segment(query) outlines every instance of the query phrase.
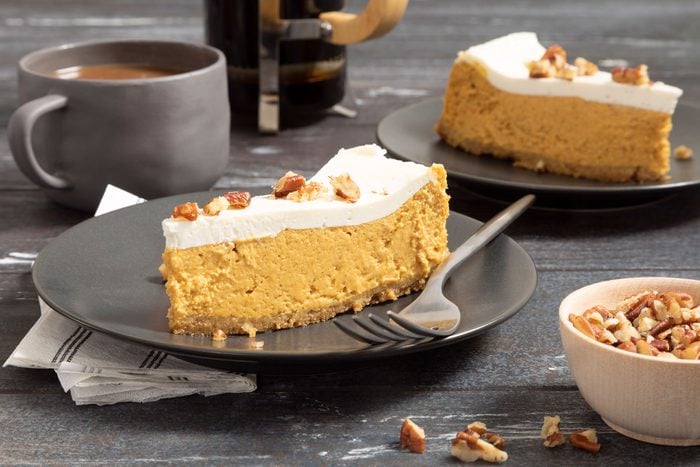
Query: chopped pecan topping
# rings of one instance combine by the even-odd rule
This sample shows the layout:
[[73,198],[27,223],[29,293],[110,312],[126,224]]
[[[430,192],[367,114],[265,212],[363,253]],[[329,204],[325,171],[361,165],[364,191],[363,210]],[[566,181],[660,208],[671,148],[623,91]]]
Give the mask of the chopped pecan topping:
[[642,64],[635,67],[617,67],[612,69],[612,77],[613,81],[624,84],[630,84],[639,86],[648,85],[651,83],[649,78],[647,66],[648,65]]
[[554,77],[566,80],[571,81],[577,76],[588,76],[597,73],[598,67],[594,64],[581,57],[576,58],[573,66],[567,63],[567,55],[566,50],[556,43],[547,49],[539,60],[532,61],[527,64],[530,78],[549,78]]
[[548,47],[541,58],[541,60],[548,60],[556,69],[563,67],[567,64],[567,54],[564,48],[558,44],[554,44]]
[[278,198],[286,197],[289,194],[300,189],[301,188],[306,185],[306,181],[304,177],[289,170],[285,175],[278,180],[274,186],[272,194]]
[[571,314],[568,319],[577,330],[601,343],[612,345],[622,350],[649,356],[660,356],[666,358],[698,359],[698,353],[687,348],[697,348],[700,352],[700,306],[696,306],[692,296],[686,293],[649,291],[640,293],[622,300],[615,308],[614,313],[600,306],[590,308],[579,315]]
[[349,202],[354,203],[360,198],[360,190],[357,184],[350,178],[349,174],[345,173],[334,177],[333,176],[329,177],[336,196],[337,196]]
[[590,76],[595,74],[599,71],[597,65],[589,61],[582,57],[577,57],[574,62],[574,65],[577,71],[577,76]]
[[577,76],[577,72],[576,68],[566,65],[557,69],[555,77],[566,80],[571,81]]
[[229,205],[229,202],[225,196],[221,196],[210,199],[204,206],[203,210],[206,215],[213,216],[218,215],[222,211],[228,209]]
[[287,199],[299,202],[308,201],[313,200],[318,198],[327,191],[327,187],[320,183],[315,181],[311,181],[297,190],[287,195]]
[[401,426],[400,435],[400,444],[402,448],[406,448],[415,453],[423,453],[425,450],[425,435],[424,430],[408,418],[406,418]]
[[224,194],[224,197],[228,200],[230,208],[239,209],[246,208],[250,204],[251,196],[249,192],[233,191]]
[[567,64],[567,55],[565,50],[558,44],[554,44],[547,49],[539,60],[528,63],[529,75],[532,78],[542,78],[555,77],[567,80],[572,80],[577,74],[576,69]]
[[547,60],[541,59],[536,61],[532,61],[527,64],[528,69],[530,78],[545,78],[554,77],[556,73],[556,70],[552,64]]
[[174,208],[172,212],[172,217],[177,219],[178,218],[183,218],[187,220],[192,221],[196,220],[199,214],[199,209],[197,203],[192,202],[188,202],[179,205]]
[[580,449],[584,450],[588,452],[595,453],[600,450],[600,445],[598,442],[595,429],[586,429],[577,431],[569,435],[569,440],[572,445]]
[[680,145],[674,149],[674,155],[677,160],[687,160],[692,158],[694,153],[690,147],[684,145]]

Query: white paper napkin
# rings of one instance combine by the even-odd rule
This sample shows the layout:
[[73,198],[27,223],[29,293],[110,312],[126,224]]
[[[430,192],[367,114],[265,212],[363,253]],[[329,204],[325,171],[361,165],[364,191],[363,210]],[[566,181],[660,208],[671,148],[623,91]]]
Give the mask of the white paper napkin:
[[[216,370],[187,362],[162,351],[112,337],[86,328],[54,311],[43,300],[39,299],[41,316],[4,364],[20,367],[54,369],[64,390],[70,393],[76,405],[91,404],[104,405],[122,402],[148,402],[161,399],[196,394],[208,396],[226,393],[251,392],[257,388],[255,375]],[[108,186],[95,215],[139,203],[144,200],[116,187]]]

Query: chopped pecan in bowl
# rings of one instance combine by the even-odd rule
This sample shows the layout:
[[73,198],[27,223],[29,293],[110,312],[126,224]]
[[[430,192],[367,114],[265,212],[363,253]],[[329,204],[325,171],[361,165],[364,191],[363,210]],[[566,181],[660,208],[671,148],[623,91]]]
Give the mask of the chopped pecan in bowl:
[[589,308],[580,314],[569,314],[569,320],[576,329],[591,338],[626,351],[645,355],[693,360],[700,360],[700,305],[695,304],[693,297],[686,293],[669,291],[661,293],[657,291],[644,291],[621,300],[613,309],[599,305]]

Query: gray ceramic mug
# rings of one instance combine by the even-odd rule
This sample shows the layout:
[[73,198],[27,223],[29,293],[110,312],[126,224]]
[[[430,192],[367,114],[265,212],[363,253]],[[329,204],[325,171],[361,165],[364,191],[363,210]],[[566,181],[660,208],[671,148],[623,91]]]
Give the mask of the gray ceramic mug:
[[[209,46],[180,42],[132,40],[73,44],[33,52],[20,59],[18,73],[19,107],[11,117],[8,134],[11,151],[20,170],[58,203],[86,211],[94,211],[107,184],[113,184],[147,199],[179,193],[209,189],[221,175],[228,161],[230,138],[230,116],[225,58],[221,52]],[[136,64],[174,71],[159,77],[120,79],[68,79],[57,76],[57,71],[78,67],[84,70],[105,65],[130,66]]]

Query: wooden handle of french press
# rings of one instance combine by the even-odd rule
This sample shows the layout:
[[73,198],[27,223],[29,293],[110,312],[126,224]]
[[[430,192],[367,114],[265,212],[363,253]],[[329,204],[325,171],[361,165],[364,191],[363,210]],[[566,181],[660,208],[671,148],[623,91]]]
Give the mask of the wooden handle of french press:
[[320,13],[319,19],[330,24],[332,29],[331,36],[324,40],[339,45],[347,45],[382,36],[390,30],[401,20],[409,0],[368,0],[367,7],[358,15],[336,11]]

